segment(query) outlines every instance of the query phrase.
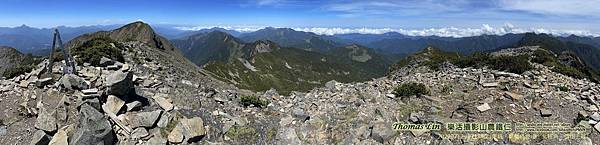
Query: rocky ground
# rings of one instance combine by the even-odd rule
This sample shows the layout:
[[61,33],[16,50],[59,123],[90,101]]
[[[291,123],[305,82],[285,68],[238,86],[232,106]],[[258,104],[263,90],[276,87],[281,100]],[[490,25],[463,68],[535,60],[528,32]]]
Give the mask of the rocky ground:
[[[534,64],[535,70],[517,74],[486,69],[458,68],[448,64],[438,71],[433,71],[425,67],[405,67],[385,77],[365,82],[344,84],[331,81],[324,87],[307,92],[295,92],[286,96],[280,95],[274,90],[263,92],[252,92],[239,89],[206,76],[198,67],[183,58],[156,49],[152,49],[140,42],[126,42],[125,62],[115,62],[104,58],[99,68],[79,63],[77,74],[60,76],[62,63],[55,63],[53,80],[43,78],[44,63],[31,73],[0,82],[0,109],[3,113],[0,121],[0,144],[200,144],[514,144],[600,144],[599,84],[584,80],[579,80],[553,72],[546,66]],[[477,141],[462,139],[445,139],[442,132],[436,131],[416,132],[393,131],[392,124],[396,122],[415,123],[483,122],[497,122],[520,123],[549,121],[583,125],[588,128],[586,137],[572,140],[560,139],[535,139],[528,141],[521,141],[510,138],[501,138]],[[425,84],[431,93],[423,96],[397,96],[393,94],[394,88],[408,82],[419,82]],[[266,106],[245,105],[239,99],[246,96],[255,96],[267,102]]]

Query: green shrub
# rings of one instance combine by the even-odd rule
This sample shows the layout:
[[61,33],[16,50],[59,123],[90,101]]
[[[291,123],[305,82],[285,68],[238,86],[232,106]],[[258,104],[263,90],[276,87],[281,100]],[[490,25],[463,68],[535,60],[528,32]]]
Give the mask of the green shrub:
[[62,49],[56,49],[54,52],[52,59],[53,62],[59,62],[63,60],[64,60],[64,58],[63,54]]
[[414,83],[405,83],[398,87],[394,89],[394,94],[397,96],[404,96],[421,95],[426,95],[430,94],[430,92],[429,90],[424,84],[420,83],[416,83],[412,82]]
[[511,72],[511,73],[515,73],[520,74],[526,71],[533,69],[533,68],[529,62],[527,56],[522,55],[520,56],[502,56],[494,57],[488,62],[488,66],[493,69]]
[[558,86],[556,87],[560,90],[558,91],[568,92],[570,89],[568,87],[564,86]]
[[531,65],[528,60],[528,57],[524,55],[516,56],[492,56],[488,54],[484,53],[474,53],[473,55],[458,58],[450,61],[457,66],[462,68],[469,67],[479,68],[487,66],[491,69],[499,70],[504,71],[508,71],[508,72],[520,74],[526,71],[533,69]]
[[[117,61],[124,62],[124,57],[120,50],[124,47],[110,38],[95,38],[82,44],[81,46],[74,48],[72,53],[74,56],[78,56],[78,62],[87,62],[95,66],[99,65],[101,57],[105,57]],[[112,46],[111,43],[115,45],[115,47]]]
[[242,105],[247,107],[248,106],[253,105],[259,107],[266,107],[269,103],[269,101],[261,99],[256,96],[243,96],[240,98],[241,100]]
[[15,77],[26,73],[32,71],[33,67],[34,66],[28,65],[19,65],[15,66],[6,70],[2,75],[7,79],[13,78]]
[[256,130],[256,129],[249,127],[241,127],[236,125],[230,128],[225,135],[230,138],[234,140],[239,140],[254,141],[259,138],[259,134]]
[[490,54],[477,52],[469,56],[466,56],[458,58],[454,60],[451,60],[452,63],[457,66],[463,68],[468,67],[472,67],[479,68],[484,66],[488,64],[486,64],[491,58]]

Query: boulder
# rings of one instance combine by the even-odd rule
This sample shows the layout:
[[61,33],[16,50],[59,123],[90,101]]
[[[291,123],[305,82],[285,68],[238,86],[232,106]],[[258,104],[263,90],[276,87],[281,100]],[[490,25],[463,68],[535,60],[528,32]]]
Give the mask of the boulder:
[[288,127],[290,128],[282,128],[278,129],[278,131],[276,135],[277,140],[280,141],[276,144],[288,144],[297,145],[302,144],[301,140],[298,137],[294,128]]
[[101,113],[93,107],[87,104],[83,104],[80,108],[79,113],[79,123],[73,135],[69,140],[69,144],[77,145],[82,144],[107,145],[114,144],[115,140],[114,133],[111,125],[108,121],[104,114]]
[[600,113],[596,112],[595,112],[589,117],[592,119],[596,121],[600,121]]
[[151,127],[155,124],[162,113],[162,110],[155,110],[157,111],[147,112],[143,112],[128,114],[126,117],[126,119],[129,124],[131,128],[144,127]]
[[35,128],[46,131],[47,132],[53,132],[57,130],[56,118],[54,117],[55,111],[49,112],[48,111],[48,110],[42,107],[40,113],[39,113],[35,124]]
[[124,104],[125,106],[125,102],[119,98],[113,95],[109,95],[107,98],[107,99],[106,103],[102,105],[103,110],[107,111],[107,113],[112,113],[116,115],[121,109]]
[[40,79],[36,80],[36,86],[41,88],[42,87],[47,86],[45,85],[50,85],[52,82],[52,78],[42,78],[44,79]]
[[386,142],[393,137],[396,133],[392,128],[391,126],[384,122],[378,122],[373,125],[373,127],[371,137],[375,140],[380,143],[384,143]]
[[165,137],[159,136],[153,136],[153,137],[149,139],[146,143],[146,145],[163,145],[167,144],[167,139],[163,138]]
[[74,90],[83,90],[88,89],[89,85],[85,82],[85,80],[76,75],[72,74],[65,74],[59,81],[60,85],[67,89]]
[[148,131],[143,127],[139,127],[137,128],[132,132],[130,137],[134,139],[139,139],[145,137],[149,135]]
[[49,141],[49,137],[45,132],[41,130],[37,130],[34,134],[30,143],[30,145],[48,145]]
[[167,127],[167,126],[172,119],[173,117],[173,115],[169,114],[171,113],[166,112],[162,114],[160,119],[159,120],[157,124],[157,126],[162,128]]
[[183,142],[184,137],[183,132],[184,134],[184,130],[182,124],[180,123],[182,122],[178,123],[174,129],[169,133],[168,138],[167,138],[169,142],[176,144]]
[[55,133],[50,142],[49,145],[68,145],[68,138],[66,128],[63,128],[59,130],[57,131],[59,132]]
[[195,118],[187,119],[180,119],[179,122],[176,127],[172,130],[168,136],[168,138],[169,142],[174,143],[178,143],[182,142],[185,138],[189,144],[190,143],[198,141],[203,138],[206,134],[204,127],[204,123],[202,119],[199,117],[193,117]]
[[107,93],[110,95],[123,96],[127,96],[132,93],[134,92],[134,85],[132,81],[133,74],[129,72],[124,72],[116,71],[106,77],[106,81],[105,81],[107,89]]
[[125,110],[130,111],[137,109],[142,106],[142,103],[139,101],[134,101],[126,104],[127,109]]
[[174,107],[170,100],[166,98],[158,96],[157,96],[153,97],[153,98],[158,105],[162,108],[164,109],[162,110],[168,111],[172,110]]
[[193,117],[195,118],[188,119],[184,119],[180,122],[182,125],[185,131],[184,130],[184,135],[188,142],[194,142],[198,141],[203,138],[206,133],[204,128],[204,124],[203,120],[199,117]]

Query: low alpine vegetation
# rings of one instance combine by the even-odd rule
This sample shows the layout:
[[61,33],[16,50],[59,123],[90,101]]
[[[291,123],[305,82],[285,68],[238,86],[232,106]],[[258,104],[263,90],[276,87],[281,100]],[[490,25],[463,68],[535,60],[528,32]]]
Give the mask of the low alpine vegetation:
[[254,96],[242,96],[240,99],[242,105],[246,107],[252,105],[258,107],[266,107],[269,103],[269,101],[258,98],[260,97]]
[[515,56],[492,56],[488,54],[484,53],[475,53],[469,56],[465,56],[454,60],[450,60],[451,62],[459,67],[471,67],[480,68],[486,66],[492,69],[514,73],[520,74],[526,71],[533,69],[533,68],[529,62],[528,57],[523,55]]
[[430,93],[429,89],[423,84],[421,83],[417,83],[411,82],[413,83],[405,83],[394,89],[394,94],[397,96],[405,96],[422,95],[429,95]]
[[35,69],[36,65],[40,63],[43,59],[39,57],[34,56],[30,54],[26,54],[21,60],[20,63],[12,67],[7,69],[2,75],[4,77],[8,79],[13,78],[20,75],[30,72],[34,69]]
[[73,54],[78,57],[78,62],[85,62],[89,63],[94,66],[98,66],[100,63],[100,59],[103,57],[109,58],[113,60],[123,62],[124,58],[121,49],[124,47],[110,38],[95,38],[84,43],[80,46],[73,49]]

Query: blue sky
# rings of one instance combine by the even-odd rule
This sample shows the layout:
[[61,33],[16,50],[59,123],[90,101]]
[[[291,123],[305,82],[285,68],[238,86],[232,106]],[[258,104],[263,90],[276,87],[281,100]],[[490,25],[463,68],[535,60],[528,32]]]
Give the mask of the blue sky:
[[392,28],[415,29],[442,28],[471,28],[482,29],[484,24],[497,28],[503,27],[507,25],[530,29],[537,28],[543,28],[549,30],[563,30],[600,32],[600,0],[319,0],[170,0],[3,0],[0,4],[0,26],[17,26],[23,24],[36,27],[51,27],[61,25],[71,26],[90,25],[123,24],[137,20],[141,20],[153,24],[172,24],[188,26],[265,26],[303,28],[315,27],[328,28]]

